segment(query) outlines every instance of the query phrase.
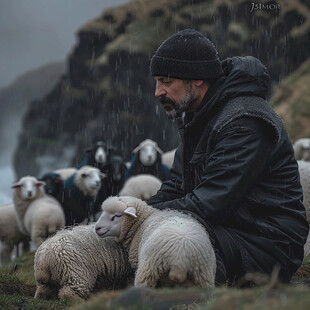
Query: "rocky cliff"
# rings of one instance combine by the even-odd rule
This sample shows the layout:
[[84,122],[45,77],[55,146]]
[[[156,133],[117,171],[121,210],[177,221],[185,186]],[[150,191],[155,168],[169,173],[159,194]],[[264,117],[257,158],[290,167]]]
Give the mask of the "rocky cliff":
[[142,139],[149,138],[156,140],[165,151],[175,147],[178,141],[176,126],[168,120],[154,97],[154,81],[149,72],[149,62],[152,55],[162,41],[177,31],[186,28],[194,28],[205,33],[216,44],[221,59],[236,55],[252,55],[260,58],[267,66],[275,85],[295,69],[310,56],[310,6],[306,0],[289,1],[283,0],[273,1],[260,1],[260,5],[244,0],[240,1],[218,0],[209,1],[201,0],[133,0],[128,4],[107,10],[99,17],[90,21],[78,31],[78,41],[69,58],[68,71],[53,90],[42,100],[32,101],[23,123],[23,130],[15,156],[15,169],[18,177],[28,173],[37,175],[49,170],[79,162],[83,155],[83,149],[94,141],[102,139],[115,146],[129,159],[131,151]]

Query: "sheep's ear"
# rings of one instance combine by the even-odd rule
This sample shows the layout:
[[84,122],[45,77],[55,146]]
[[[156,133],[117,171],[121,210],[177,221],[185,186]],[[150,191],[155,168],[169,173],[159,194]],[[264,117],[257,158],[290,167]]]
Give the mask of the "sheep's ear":
[[37,187],[40,187],[45,185],[46,183],[43,181],[38,181],[36,184]]
[[136,213],[136,209],[133,207],[127,207],[129,208],[125,209],[124,214],[126,214],[135,218],[137,218]]
[[18,183],[14,183],[16,184],[13,184],[11,188],[14,189],[22,187],[20,186],[22,185]]
[[133,153],[138,153],[140,151],[141,147],[140,144],[139,146],[135,148],[132,152]]
[[163,154],[163,152],[156,144],[155,148],[157,152],[161,155]]
[[99,176],[101,179],[106,178],[107,178],[107,175],[104,173],[100,173]]

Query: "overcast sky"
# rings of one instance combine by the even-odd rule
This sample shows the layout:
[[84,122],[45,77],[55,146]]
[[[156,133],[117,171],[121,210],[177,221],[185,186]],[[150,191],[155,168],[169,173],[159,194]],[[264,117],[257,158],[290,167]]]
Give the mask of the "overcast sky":
[[29,70],[34,69],[53,61],[64,60],[69,53],[76,42],[75,33],[84,23],[93,18],[100,16],[101,12],[106,8],[120,5],[130,1],[126,0],[0,0],[0,88],[6,86],[12,82],[15,78]]

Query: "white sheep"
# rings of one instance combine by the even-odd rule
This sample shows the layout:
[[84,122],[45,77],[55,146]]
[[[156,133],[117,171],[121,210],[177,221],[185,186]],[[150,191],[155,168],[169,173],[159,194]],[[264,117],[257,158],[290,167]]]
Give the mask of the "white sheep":
[[299,170],[300,177],[300,181],[303,189],[303,201],[304,207],[305,205],[307,219],[309,224],[310,224],[310,162],[299,160],[301,161],[297,161]]
[[123,188],[119,191],[119,196],[130,196],[138,198],[142,200],[146,200],[150,199],[153,195],[155,195],[160,188],[162,183],[159,179],[154,176],[146,174],[138,174],[140,175],[133,176],[128,179],[124,184]]
[[18,226],[17,222],[15,209],[13,204],[9,204],[0,207],[0,234],[1,248],[0,263],[3,265],[10,261],[12,252],[15,246],[18,248],[19,243],[22,242],[24,251],[29,250],[29,237],[21,232]]
[[55,170],[54,173],[55,173],[59,174],[62,180],[66,180],[67,178],[71,176],[75,173],[77,172],[77,168],[73,167],[68,167],[70,168],[63,168]]
[[111,197],[104,201],[102,205],[102,213],[95,226],[97,235],[101,237],[115,236],[117,241],[122,243],[128,252],[131,265],[136,271],[134,286],[146,286],[155,287],[166,281],[171,284],[194,285],[202,287],[213,287],[215,278],[216,264],[215,254],[211,244],[210,239],[204,227],[188,214],[183,214],[175,210],[158,210],[151,207],[141,200],[136,198],[126,196],[122,197]]
[[100,206],[102,202],[96,203],[96,197],[101,187],[101,179],[107,176],[99,171],[101,170],[97,168],[86,165],[80,168],[75,174],[68,178],[64,182],[64,187],[61,199],[61,201],[65,214],[66,221],[66,225],[72,225],[76,223],[81,223],[85,218],[89,219],[91,215],[93,216],[100,210]]
[[171,168],[173,163],[176,150],[177,149],[173,149],[169,151],[164,153],[163,155],[162,153],[162,164],[163,164],[169,168],[170,170]]
[[141,163],[145,166],[150,166],[154,165],[157,159],[157,154],[163,155],[163,151],[159,148],[157,143],[154,141],[150,139],[144,139],[133,151],[134,155],[135,154],[139,153],[139,158]]
[[45,195],[43,188],[44,182],[38,181],[35,177],[27,176],[22,178],[11,187],[14,189],[13,199],[16,213],[16,217],[20,230],[24,233],[30,236],[36,247],[37,247],[52,234],[61,228],[63,228],[65,223],[65,216],[61,205],[55,198]]
[[293,146],[296,160],[301,160],[310,161],[310,138],[304,138],[296,140]]
[[94,231],[94,223],[89,225],[82,225],[76,226],[71,229],[60,230],[57,234],[45,241],[36,251],[34,261],[34,269],[37,288],[35,294],[35,298],[42,298],[46,299],[59,297],[68,299],[72,301],[80,301],[89,297],[89,295],[97,289],[116,289],[123,288],[133,282],[133,272],[128,261],[127,255],[122,246],[117,243],[111,238],[102,239],[97,236]]

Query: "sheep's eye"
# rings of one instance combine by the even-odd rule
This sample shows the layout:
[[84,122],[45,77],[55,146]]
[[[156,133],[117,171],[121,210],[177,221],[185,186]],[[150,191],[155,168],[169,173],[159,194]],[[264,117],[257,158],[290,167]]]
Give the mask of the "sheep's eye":
[[114,215],[111,219],[111,221],[114,221],[115,217],[121,217],[123,215]]

